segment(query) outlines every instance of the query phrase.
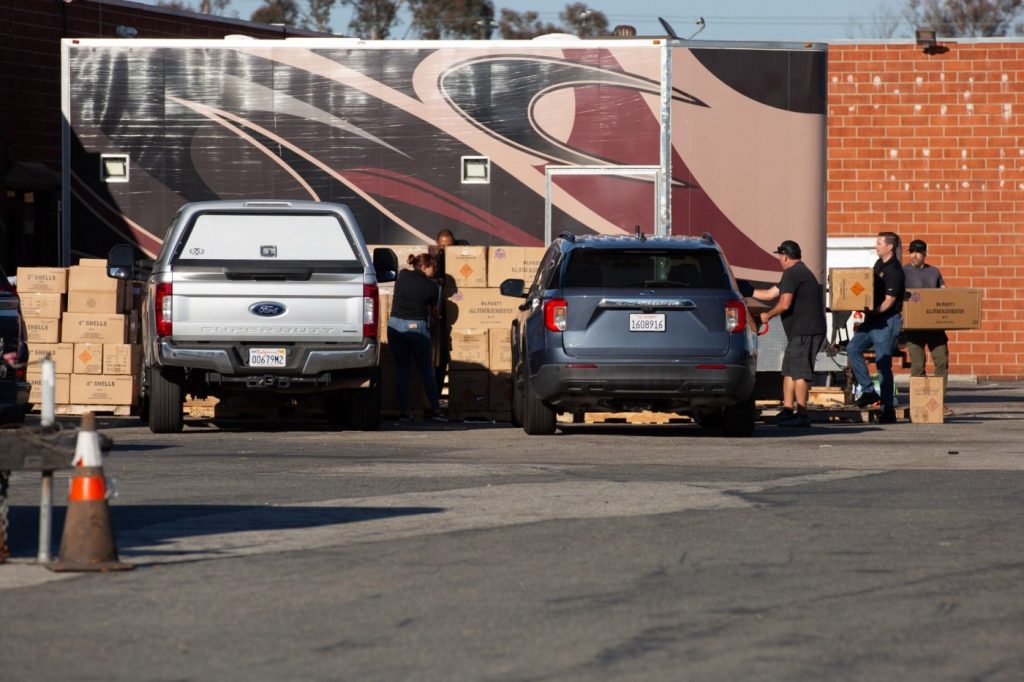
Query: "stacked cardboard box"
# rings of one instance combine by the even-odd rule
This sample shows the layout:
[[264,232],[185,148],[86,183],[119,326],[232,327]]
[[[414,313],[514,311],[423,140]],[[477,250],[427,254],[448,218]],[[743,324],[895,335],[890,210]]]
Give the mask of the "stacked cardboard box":
[[[498,288],[503,280],[513,278],[531,281],[545,250],[540,247],[497,246],[493,247],[451,246],[445,248],[446,294],[447,319],[451,325],[451,359],[448,376],[447,391],[450,417],[457,418],[481,414],[506,415],[511,407],[511,352],[509,329],[518,312],[519,299],[501,296]],[[383,359],[384,411],[397,410],[393,385],[393,359],[385,346]],[[426,405],[416,372],[410,396],[416,409]],[[390,310],[391,288],[381,287],[382,324],[385,325]],[[390,246],[400,255],[400,264],[405,264],[402,253],[408,254],[410,249],[424,249],[429,247]]]
[[122,281],[107,277],[105,260],[83,258],[78,265],[67,268],[19,268],[16,274],[25,316],[30,355],[29,380],[32,384],[31,402],[38,405],[42,403],[40,362],[47,354],[53,360],[57,377],[55,401],[57,405],[128,407],[135,404],[141,363],[141,346],[137,342],[137,313],[132,313],[132,294]]

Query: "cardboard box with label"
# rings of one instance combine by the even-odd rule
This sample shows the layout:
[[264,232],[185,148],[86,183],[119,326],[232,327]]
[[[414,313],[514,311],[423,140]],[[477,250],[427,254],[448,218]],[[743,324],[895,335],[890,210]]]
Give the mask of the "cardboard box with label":
[[487,287],[488,282],[487,273],[487,247],[479,246],[447,246],[445,250],[445,275],[453,279],[456,288],[480,288]]
[[455,292],[449,300],[448,320],[456,328],[508,329],[518,313],[518,307],[524,299],[502,296],[498,289],[482,288],[464,288]]
[[873,268],[834,268],[829,270],[829,290],[830,300],[829,307],[834,311],[863,311],[873,309]]
[[70,399],[71,404],[90,405],[134,405],[137,397],[137,382],[134,376],[120,376],[71,374]]
[[953,288],[939,289],[907,289],[908,297],[903,306],[903,330],[957,330],[980,328],[982,321],[982,304],[983,294],[981,289]]
[[108,277],[105,267],[92,267],[79,265],[68,268],[68,292],[67,311],[72,312],[113,314],[123,312],[125,308],[126,289],[124,281]]
[[488,365],[489,347],[489,333],[487,329],[458,328],[451,330],[451,356],[450,365],[451,369],[486,369]]
[[27,317],[56,319],[65,311],[65,295],[53,293],[39,293],[35,292],[19,293],[22,314]]
[[490,342],[488,368],[493,371],[510,372],[512,369],[512,354],[509,330],[507,329],[494,329],[490,331]]
[[53,344],[61,341],[61,320],[57,318],[37,318],[25,316],[23,320],[26,328],[27,340],[29,344],[38,343]]
[[103,373],[103,345],[95,343],[76,343],[74,346],[74,357],[73,374],[99,374]]
[[62,321],[61,339],[63,342],[80,343],[90,342],[101,344],[115,344],[124,343],[126,339],[126,319],[124,315],[118,314],[102,314],[74,313],[68,312],[63,316]]
[[[58,405],[67,404],[70,402],[70,374],[59,373],[55,375],[54,396],[54,403]],[[42,377],[40,373],[34,372],[28,372],[26,378],[31,385],[29,398],[29,402],[33,404],[37,410],[41,408],[43,397]]]
[[528,284],[533,280],[540,262],[545,252],[544,247],[493,246],[488,249],[488,278],[487,286],[492,287],[499,287],[503,280],[513,278],[522,279]]
[[102,373],[108,375],[126,375],[139,376],[141,367],[142,351],[141,345],[135,344],[103,344],[103,360]]
[[910,415],[912,423],[944,423],[944,393],[942,377],[930,376],[932,377],[910,377]]
[[69,374],[73,371],[74,357],[74,345],[62,343],[35,343],[29,345],[29,354],[28,359],[30,367],[30,371],[37,372],[41,371],[39,364],[45,356],[49,355],[54,364],[55,373]]
[[49,293],[62,294],[67,292],[67,268],[31,267],[18,267],[17,272],[17,287],[19,294],[26,293]]

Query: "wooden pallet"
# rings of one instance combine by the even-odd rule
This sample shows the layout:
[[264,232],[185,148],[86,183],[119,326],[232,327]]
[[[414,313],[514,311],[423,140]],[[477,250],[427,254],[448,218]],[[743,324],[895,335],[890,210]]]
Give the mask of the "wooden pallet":
[[74,404],[61,404],[55,406],[55,414],[59,416],[82,415],[87,412],[91,412],[95,414],[100,414],[116,416],[130,416],[133,408],[129,405],[96,405]]
[[609,425],[620,424],[652,425],[667,424],[684,424],[693,422],[690,418],[673,413],[663,413],[647,411],[640,412],[626,412],[622,413],[600,412],[585,413],[582,422],[576,422],[572,413],[565,413],[558,416],[559,421],[565,423],[603,424]]
[[[859,408],[854,405],[845,405],[831,406],[810,404],[808,410],[808,417],[812,423],[877,423],[881,412],[881,407]],[[909,422],[910,416],[909,406],[899,406],[895,408],[897,419],[904,422]],[[777,413],[778,409],[762,410],[762,417],[771,417]],[[782,408],[777,404],[775,408]]]

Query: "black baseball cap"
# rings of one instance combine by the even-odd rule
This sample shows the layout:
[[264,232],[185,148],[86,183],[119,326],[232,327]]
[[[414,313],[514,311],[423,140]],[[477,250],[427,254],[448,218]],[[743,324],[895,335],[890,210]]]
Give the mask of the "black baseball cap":
[[918,239],[914,239],[916,240],[911,241],[908,248],[909,252],[916,252],[927,253],[927,245],[925,241]]
[[784,240],[773,253],[780,254],[784,254],[792,258],[797,259],[801,259],[801,250],[799,244],[792,240]]

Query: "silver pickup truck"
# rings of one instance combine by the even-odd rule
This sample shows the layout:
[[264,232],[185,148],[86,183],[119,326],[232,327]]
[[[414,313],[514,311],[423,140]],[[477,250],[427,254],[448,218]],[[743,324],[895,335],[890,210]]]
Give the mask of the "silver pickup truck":
[[372,260],[353,214],[345,205],[305,201],[211,201],[185,204],[175,216],[156,261],[139,261],[132,245],[114,246],[107,262],[110,277],[145,282],[141,327],[143,344],[142,415],[155,433],[178,432],[183,427],[183,394],[222,397],[230,392],[321,393],[330,422],[366,431],[380,427],[378,282],[393,281],[398,267],[395,255],[390,249],[376,249]]

